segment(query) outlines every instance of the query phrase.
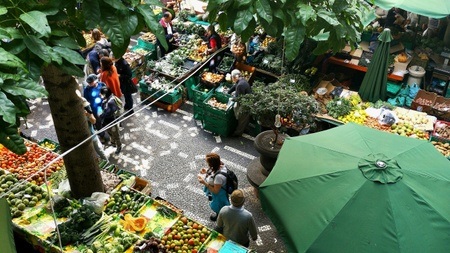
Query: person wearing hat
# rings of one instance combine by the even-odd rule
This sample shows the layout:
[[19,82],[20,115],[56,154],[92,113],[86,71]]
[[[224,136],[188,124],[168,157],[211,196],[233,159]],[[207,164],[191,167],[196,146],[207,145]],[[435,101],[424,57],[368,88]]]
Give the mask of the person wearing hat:
[[223,207],[218,214],[216,231],[221,233],[229,240],[239,243],[245,247],[249,247],[250,242],[249,239],[249,234],[254,242],[257,238],[257,231],[255,222],[251,213],[243,207],[245,200],[244,194],[242,190],[237,189],[232,192],[230,196],[231,205]]
[[[100,130],[102,126],[102,124],[99,116],[102,112],[102,99],[100,95],[101,88],[102,89],[106,85],[102,82],[98,82],[98,78],[96,74],[91,74],[86,78],[85,82],[88,83],[84,89],[83,94],[84,98],[88,101],[91,107],[93,115],[94,116],[96,120],[95,127],[96,130]],[[100,135],[101,139],[104,135]]]
[[[234,69],[231,73],[232,83],[236,83],[229,89],[228,94],[233,94],[234,100],[238,97],[243,95],[252,93],[251,87],[247,80],[243,77],[239,69]],[[235,114],[238,124],[232,136],[237,137],[241,136],[245,130],[250,120],[250,114],[241,112],[239,103],[237,101],[234,108]]]

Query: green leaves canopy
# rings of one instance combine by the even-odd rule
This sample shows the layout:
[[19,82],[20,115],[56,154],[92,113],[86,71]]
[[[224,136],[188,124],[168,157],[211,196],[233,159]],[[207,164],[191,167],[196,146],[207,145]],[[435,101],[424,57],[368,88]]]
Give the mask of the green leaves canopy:
[[240,1],[230,0],[209,0],[207,9],[210,13],[209,18],[210,22],[218,21],[221,27],[229,27],[245,41],[252,35],[256,24],[261,24],[265,31],[270,35],[274,37],[279,37],[284,36],[286,42],[286,58],[291,61],[298,55],[301,43],[307,38],[312,38],[322,33],[329,33],[328,39],[324,41],[320,41],[314,53],[320,54],[330,50],[338,51],[344,47],[347,41],[351,45],[359,41],[360,32],[363,28],[361,21],[364,11],[369,8],[366,2],[362,0],[344,0],[340,1],[292,0],[287,1],[253,0]]
[[159,0],[82,0],[82,10],[77,8],[79,0],[67,0],[27,1],[20,0],[16,1],[0,1],[0,60],[0,113],[0,143],[4,145],[9,149],[19,154],[26,152],[26,148],[17,130],[19,126],[19,117],[24,117],[30,112],[25,100],[48,96],[45,88],[37,83],[43,67],[52,64],[69,74],[82,77],[83,73],[77,65],[85,65],[85,60],[80,53],[80,48],[86,45],[82,32],[98,27],[111,40],[114,53],[116,57],[123,56],[129,44],[131,36],[140,32],[145,25],[165,44],[164,34],[153,11],[154,6],[163,7]]

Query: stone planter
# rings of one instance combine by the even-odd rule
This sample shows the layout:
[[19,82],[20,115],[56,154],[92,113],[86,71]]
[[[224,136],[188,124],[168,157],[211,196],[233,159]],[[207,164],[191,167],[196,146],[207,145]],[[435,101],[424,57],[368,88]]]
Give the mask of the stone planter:
[[282,146],[284,139],[289,136],[285,134],[279,134],[277,143],[274,142],[275,135],[272,130],[268,130],[260,133],[255,137],[254,146],[256,150],[260,153],[260,157],[255,159],[248,165],[247,174],[247,178],[250,184],[257,189],[267,177],[270,173],[274,166]]

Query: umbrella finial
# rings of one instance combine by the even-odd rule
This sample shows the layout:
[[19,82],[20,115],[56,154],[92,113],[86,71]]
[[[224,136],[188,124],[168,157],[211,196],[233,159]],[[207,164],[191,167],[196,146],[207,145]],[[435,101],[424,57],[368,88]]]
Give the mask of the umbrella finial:
[[358,166],[364,176],[369,180],[374,182],[378,182],[383,184],[390,183],[395,183],[402,179],[403,175],[403,172],[395,159],[389,158],[383,154],[371,154],[362,158],[358,164]]

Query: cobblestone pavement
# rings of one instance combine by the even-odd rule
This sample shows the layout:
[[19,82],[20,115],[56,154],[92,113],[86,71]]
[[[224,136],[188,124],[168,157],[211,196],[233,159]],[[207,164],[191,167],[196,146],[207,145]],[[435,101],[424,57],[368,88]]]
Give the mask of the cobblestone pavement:
[[[207,152],[215,152],[219,154],[226,166],[235,171],[239,179],[239,187],[243,189],[247,198],[245,206],[254,215],[258,230],[258,240],[250,243],[250,247],[258,252],[286,252],[284,245],[274,226],[262,210],[261,206],[254,189],[248,182],[246,178],[247,165],[258,155],[253,146],[253,137],[247,135],[237,138],[215,136],[211,133],[203,130],[200,122],[195,120],[192,113],[193,105],[187,101],[174,114],[152,106],[136,105],[135,110],[136,114],[125,120],[121,134],[124,145],[122,151],[118,156],[114,154],[115,148],[107,147],[106,152],[111,162],[117,164],[119,168],[131,171],[151,182],[152,190],[152,197],[160,197],[170,202],[184,211],[185,215],[213,228],[215,224],[209,220],[210,210],[206,196],[203,194],[201,185],[197,181],[197,173],[205,164],[204,157]],[[47,101],[44,99],[29,101],[32,112],[28,118],[27,123],[22,125],[22,132],[38,140],[46,138],[57,141],[52,119]],[[135,93],[134,98],[136,104],[140,102],[140,95]]]

